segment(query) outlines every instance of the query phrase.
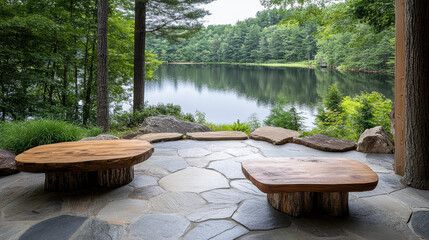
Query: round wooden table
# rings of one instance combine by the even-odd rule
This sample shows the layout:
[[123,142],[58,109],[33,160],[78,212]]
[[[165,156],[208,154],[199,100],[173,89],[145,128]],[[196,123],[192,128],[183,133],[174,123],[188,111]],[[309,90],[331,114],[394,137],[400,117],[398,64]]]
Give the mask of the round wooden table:
[[267,193],[268,202],[275,208],[295,217],[308,214],[319,211],[334,216],[343,216],[348,214],[348,192],[368,191],[373,189],[377,186],[378,180],[377,174],[364,164],[351,159],[341,158],[320,158],[316,157],[308,158],[303,157],[299,158],[271,158],[252,160],[242,162],[242,170],[245,176],[257,187],[263,192]]
[[90,186],[115,187],[124,185],[132,181],[134,177],[134,165],[142,162],[150,157],[154,150],[153,146],[146,141],[134,140],[102,140],[98,141],[88,141],[66,142],[39,146],[28,150],[18,155],[15,159],[17,167],[20,171],[35,173],[45,173],[45,190],[54,191],[71,191]]

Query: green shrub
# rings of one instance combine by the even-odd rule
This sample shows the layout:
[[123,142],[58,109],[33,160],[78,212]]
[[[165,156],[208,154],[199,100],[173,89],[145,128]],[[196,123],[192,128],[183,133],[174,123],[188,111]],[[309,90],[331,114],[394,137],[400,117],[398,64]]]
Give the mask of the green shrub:
[[323,100],[322,108],[321,106],[316,117],[316,127],[311,131],[304,134],[305,135],[316,134],[322,134],[334,137],[353,140],[357,140],[364,130],[377,126],[382,126],[389,132],[391,127],[388,115],[391,110],[391,101],[387,99],[381,94],[377,92],[368,93],[364,92],[352,98],[348,96],[342,98],[338,106],[338,96],[342,96],[334,85],[330,92]]
[[240,123],[240,122],[238,119],[236,123],[235,121],[232,126],[232,130],[235,131],[240,131],[245,133],[248,134],[252,131],[251,130],[250,126],[246,123]]
[[248,126],[249,124],[250,130],[251,132],[260,127],[261,125],[261,124],[256,113],[252,113],[254,114],[250,115],[247,121]]
[[41,145],[62,142],[75,141],[88,136],[95,136],[101,133],[100,129],[95,127],[93,128],[87,129],[65,122],[54,120],[39,119],[37,120],[25,121],[11,122],[0,125],[0,148],[5,148],[12,151],[16,154],[21,153],[26,150]]
[[211,129],[213,131],[233,131],[232,125],[224,124],[218,124],[208,123],[203,124],[205,125]]
[[284,105],[279,103],[278,103],[270,110],[270,114],[267,117],[264,122],[266,125],[271,126],[280,127],[297,131],[302,129],[303,127],[303,123],[304,117],[300,116],[295,107],[291,107],[290,109],[286,111]]

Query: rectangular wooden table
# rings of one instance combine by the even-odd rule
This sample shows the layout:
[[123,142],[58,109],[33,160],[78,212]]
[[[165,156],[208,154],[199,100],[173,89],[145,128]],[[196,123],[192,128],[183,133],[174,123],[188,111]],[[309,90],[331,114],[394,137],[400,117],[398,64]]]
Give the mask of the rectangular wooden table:
[[295,217],[321,211],[330,215],[337,216],[348,215],[348,192],[368,191],[373,189],[377,186],[378,180],[377,174],[364,164],[351,159],[341,158],[314,158],[271,158],[252,160],[242,162],[242,170],[245,176],[257,187],[263,192],[267,193],[268,202],[275,208],[290,215]]

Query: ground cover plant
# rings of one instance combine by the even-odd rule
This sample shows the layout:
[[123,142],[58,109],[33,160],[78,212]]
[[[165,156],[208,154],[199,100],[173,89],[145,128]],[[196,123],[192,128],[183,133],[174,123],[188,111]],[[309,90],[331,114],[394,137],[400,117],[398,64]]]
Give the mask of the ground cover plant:
[[16,155],[26,150],[41,145],[61,142],[76,141],[85,137],[95,136],[101,133],[100,129],[96,127],[89,128],[85,128],[69,123],[57,120],[39,119],[35,120],[7,122],[0,124],[0,148],[4,148],[13,151]]

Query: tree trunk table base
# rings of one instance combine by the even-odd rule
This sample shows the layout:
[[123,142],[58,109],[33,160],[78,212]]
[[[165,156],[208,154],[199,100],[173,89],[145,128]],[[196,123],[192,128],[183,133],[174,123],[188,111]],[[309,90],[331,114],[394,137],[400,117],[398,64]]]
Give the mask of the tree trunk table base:
[[242,161],[242,172],[258,189],[267,194],[267,199],[270,205],[276,209],[289,215],[296,217],[306,215],[317,212],[327,214],[333,216],[343,216],[348,215],[349,211],[348,204],[348,192],[354,192],[369,191],[373,189],[377,186],[378,180],[377,174],[364,164],[351,159],[341,158],[328,158],[309,157],[305,158],[270,158]]
[[110,188],[122,186],[127,184],[133,181],[134,177],[134,167],[133,166],[124,168],[116,169],[111,169],[87,172],[59,172],[45,173],[45,180],[44,189],[47,191],[55,191],[59,192],[74,191],[80,189],[97,186],[102,187]]
[[328,192],[324,193],[312,192],[295,192],[291,193],[275,193],[267,194],[267,199],[271,206],[278,210],[294,217],[309,215],[313,213],[322,213],[327,214],[333,216],[344,216],[348,215],[348,192]]

